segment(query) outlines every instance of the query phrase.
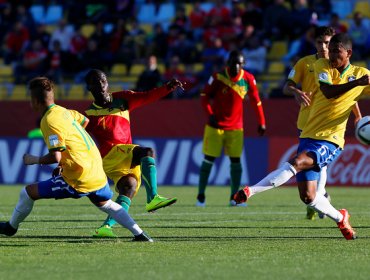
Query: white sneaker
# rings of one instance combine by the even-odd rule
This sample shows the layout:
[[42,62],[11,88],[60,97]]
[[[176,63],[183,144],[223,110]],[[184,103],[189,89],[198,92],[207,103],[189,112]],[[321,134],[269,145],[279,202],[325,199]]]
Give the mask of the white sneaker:
[[239,207],[247,207],[247,203],[246,202],[238,204],[237,204],[235,200],[230,200],[229,205],[229,206],[234,207],[234,206]]
[[206,202],[204,201],[205,202],[200,202],[198,199],[195,206],[198,207],[205,207],[206,206]]

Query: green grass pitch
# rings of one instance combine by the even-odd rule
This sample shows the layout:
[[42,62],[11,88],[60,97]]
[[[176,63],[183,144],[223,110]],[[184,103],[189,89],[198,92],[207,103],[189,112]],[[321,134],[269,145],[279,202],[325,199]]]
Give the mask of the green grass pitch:
[[[131,243],[131,232],[118,226],[115,231],[120,237],[111,241],[91,238],[92,231],[105,219],[105,215],[89,203],[88,199],[45,200],[36,202],[32,213],[21,225],[17,234],[11,238],[0,236],[0,279],[145,279],[149,280],[163,279],[310,279],[370,279],[370,188],[329,188],[333,205],[337,208],[347,208],[352,216],[351,222],[359,237],[356,241],[345,241],[333,220],[327,219],[310,221],[305,219],[305,206],[300,202],[296,187],[286,187],[273,190],[252,197],[247,208],[228,207],[229,187],[207,187],[207,208],[195,208],[196,187],[160,187],[160,194],[166,196],[178,196],[178,202],[174,205],[151,214],[145,212],[145,190],[141,190],[133,202],[130,212],[139,225],[154,238],[155,243]],[[8,220],[18,199],[20,186],[0,186],[0,221]]]

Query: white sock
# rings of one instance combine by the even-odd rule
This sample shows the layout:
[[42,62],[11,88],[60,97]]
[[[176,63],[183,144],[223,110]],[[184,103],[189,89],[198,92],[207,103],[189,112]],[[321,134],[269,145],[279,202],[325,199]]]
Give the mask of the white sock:
[[321,169],[318,181],[317,182],[317,193],[319,193],[323,195],[325,195],[326,191],[325,187],[327,179],[327,166],[326,166],[322,168]]
[[34,202],[29,196],[25,188],[23,188],[20,193],[19,198],[19,200],[14,210],[11,218],[9,222],[12,227],[16,229],[18,228],[20,223],[29,215],[32,210],[34,203]]
[[329,217],[338,223],[339,222],[343,219],[343,215],[337,210],[333,207],[329,201],[324,195],[317,193],[315,198],[311,203],[307,204],[310,207],[316,210],[321,212]]
[[98,207],[100,210],[106,213],[112,217],[121,225],[129,230],[136,236],[136,235],[140,235],[143,231],[136,223],[131,217],[122,207],[122,206],[111,200],[108,200],[104,206]]
[[280,186],[286,182],[291,178],[296,175],[296,171],[294,167],[289,163],[285,162],[281,167],[274,171],[269,174],[259,182],[253,186],[249,187],[250,192],[250,196],[273,188],[276,187]]

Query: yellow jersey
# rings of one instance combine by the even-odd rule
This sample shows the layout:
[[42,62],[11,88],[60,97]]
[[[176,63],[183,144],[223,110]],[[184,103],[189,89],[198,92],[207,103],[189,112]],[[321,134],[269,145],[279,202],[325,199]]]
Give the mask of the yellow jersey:
[[107,182],[107,178],[104,172],[100,154],[94,142],[90,136],[80,124],[85,121],[85,117],[76,111],[66,109],[66,108],[53,104],[47,109],[42,118],[40,126],[49,151],[61,151],[62,157],[60,163],[63,169],[62,176],[67,183],[79,192],[83,193],[95,191],[103,187]]
[[[347,122],[353,107],[360,98],[362,96],[370,94],[368,87],[370,86],[357,86],[336,98],[327,99],[319,88],[311,105],[311,107],[309,116],[300,138],[309,138],[328,141],[336,144],[343,149],[344,143],[344,136]],[[336,68],[331,67],[328,59],[319,59],[314,66],[316,81],[318,88],[320,82],[335,85],[343,84],[361,77],[366,74],[370,74],[369,70],[365,68],[352,65],[350,63],[341,74]]]
[[[302,58],[298,61],[290,72],[287,79],[293,81],[296,85],[300,84],[302,91],[307,93],[311,92],[311,99],[313,99],[314,95],[318,89],[318,85],[315,81],[314,68],[314,64],[318,59],[316,54],[312,55],[309,55]],[[305,124],[306,124],[311,106],[305,106],[301,105],[300,108],[297,121],[297,129],[303,130]]]

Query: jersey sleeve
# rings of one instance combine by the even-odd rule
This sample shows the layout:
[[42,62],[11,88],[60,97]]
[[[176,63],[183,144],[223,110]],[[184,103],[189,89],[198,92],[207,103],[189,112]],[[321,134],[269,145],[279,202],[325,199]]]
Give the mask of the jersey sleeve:
[[64,128],[56,123],[52,125],[51,125],[45,122],[41,122],[40,128],[41,128],[43,134],[44,140],[47,146],[49,151],[63,151],[66,149],[65,138],[66,134]]
[[113,97],[117,99],[123,99],[127,101],[128,107],[130,111],[131,111],[139,107],[152,103],[169,94],[172,91],[167,89],[166,85],[147,91],[134,91],[128,90],[117,92],[112,93]]
[[208,115],[213,115],[213,112],[212,107],[210,102],[211,96],[211,94],[213,90],[215,82],[215,77],[213,74],[209,79],[203,90],[200,95],[201,99],[201,103],[202,107]]
[[265,119],[264,112],[261,99],[260,100],[259,92],[257,86],[256,81],[253,75],[249,74],[251,75],[248,78],[249,87],[248,91],[248,95],[250,99],[252,105],[254,109],[255,110],[259,125],[264,125],[266,124]]
[[82,126],[86,120],[86,117],[77,111],[75,110],[69,110],[69,111],[74,119]]
[[288,75],[288,80],[290,80],[294,82],[296,84],[301,84],[303,79],[304,73],[304,64],[302,59],[300,59],[294,66],[291,70]]
[[323,83],[331,85],[333,84],[332,80],[332,76],[329,67],[329,63],[324,59],[319,59],[314,65],[315,78],[319,83]]

